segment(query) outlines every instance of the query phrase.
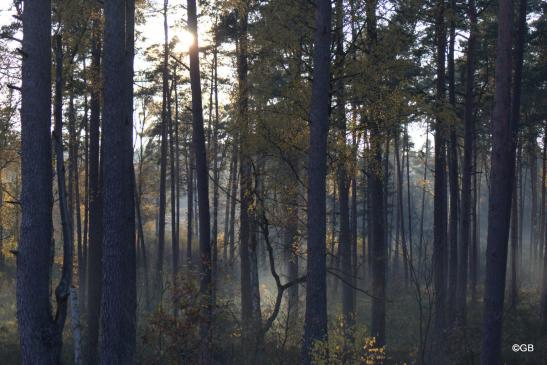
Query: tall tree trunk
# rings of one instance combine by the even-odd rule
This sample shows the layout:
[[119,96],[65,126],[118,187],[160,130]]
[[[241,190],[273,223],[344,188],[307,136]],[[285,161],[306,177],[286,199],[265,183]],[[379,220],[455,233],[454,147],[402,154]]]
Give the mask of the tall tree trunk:
[[517,274],[519,265],[518,244],[519,224],[518,213],[518,187],[516,181],[513,185],[511,209],[511,225],[510,229],[511,249],[511,266],[510,289],[510,307],[515,309],[518,301],[518,287]]
[[[517,141],[520,125],[520,109],[521,99],[522,77],[523,69],[524,49],[527,33],[527,24],[526,20],[527,14],[527,0],[519,0],[518,13],[518,24],[516,42],[515,46],[514,59],[513,91],[511,105],[511,120],[515,141]],[[521,251],[523,247],[522,242],[523,228],[524,199],[525,195],[521,194],[520,205],[520,219],[519,246]],[[523,185],[522,180],[519,186],[523,193]],[[522,161],[522,156],[520,156],[520,160]],[[521,180],[523,175],[521,171]],[[522,260],[522,254],[520,256]]]
[[306,308],[303,340],[302,345],[302,363],[306,365],[311,364],[310,354],[314,341],[327,339],[326,261],[326,172],[327,145],[329,110],[330,53],[331,33],[331,6],[329,0],[320,0],[316,3],[315,18],[315,44],[313,58],[313,73],[312,92],[310,108],[310,135],[308,173],[308,215],[307,219],[308,247],[306,297]]
[[230,213],[231,199],[234,199],[230,193],[231,186],[232,186],[234,170],[234,162],[235,160],[233,154],[230,158],[230,162],[228,172],[228,181],[226,187],[225,211],[224,218],[224,226],[223,249],[223,257],[224,263],[228,263],[228,249],[229,243],[230,221]]
[[240,237],[241,279],[242,331],[242,340],[248,356],[245,360],[255,362],[258,348],[261,344],[260,332],[261,320],[257,273],[255,269],[257,265],[256,244],[256,227],[254,223],[256,210],[253,182],[253,163],[249,148],[251,131],[248,113],[248,62],[247,58],[248,44],[247,34],[248,18],[248,8],[238,11],[238,43],[239,47],[238,58],[238,117],[240,136]]
[[446,279],[447,255],[447,195],[446,172],[446,145],[447,127],[442,115],[442,110],[445,105],[446,90],[445,83],[445,59],[446,41],[445,18],[445,0],[437,0],[435,14],[435,35],[437,75],[436,86],[436,92],[437,114],[435,128],[435,166],[434,189],[434,210],[433,265],[433,283],[435,295],[434,309],[434,335],[436,339],[435,352],[435,362],[443,362],[444,349],[443,348],[446,325],[446,298],[447,294]]
[[[66,316],[66,305],[70,280],[72,256],[67,257],[68,237],[64,236],[64,250],[63,277],[56,291],[57,309],[56,317],[52,316],[50,298],[51,256],[54,249],[53,244],[52,209],[51,125],[51,2],[47,1],[27,1],[23,15],[22,67],[21,110],[21,175],[22,179],[21,202],[22,209],[21,232],[17,254],[16,289],[17,315],[22,364],[58,364],[60,360],[62,341],[62,332]],[[58,139],[60,135],[62,105],[62,52],[60,34],[55,43],[56,57],[55,114]],[[66,197],[60,189],[63,204],[66,209]],[[63,218],[67,217],[67,211],[63,208]],[[58,169],[57,173],[64,173],[63,169]],[[62,160],[58,160],[58,165],[62,166]],[[59,181],[65,182],[59,175]],[[60,146],[59,138],[56,148]]]
[[427,124],[426,131],[425,155],[424,160],[424,172],[423,177],[422,196],[421,200],[420,223],[420,230],[418,250],[419,250],[419,265],[422,265],[425,259],[424,238],[424,221],[425,217],[426,195],[427,173],[429,168],[428,164],[429,154],[429,124]]
[[477,171],[478,164],[477,162],[478,150],[475,135],[474,137],[473,146],[474,151],[473,158],[473,169],[475,170],[473,176],[473,194],[471,216],[472,225],[471,240],[472,245],[471,250],[469,270],[471,293],[471,301],[473,304],[477,304],[478,297],[477,296],[477,286],[479,279],[480,261],[480,257],[479,253],[480,249],[480,192],[482,177],[481,173]]
[[232,150],[233,161],[232,183],[230,193],[231,196],[230,207],[229,238],[230,256],[230,263],[233,264],[235,257],[235,220],[236,206],[237,198],[236,200],[238,185],[238,145],[236,140],[234,138]]
[[[368,179],[370,194],[371,218],[371,250],[370,255],[372,280],[371,333],[376,339],[376,343],[380,346],[385,345],[386,319],[386,284],[387,264],[386,213],[385,187],[387,183],[387,171],[382,149],[382,145],[386,142],[386,157],[388,154],[389,142],[382,130],[383,129],[379,121],[373,119],[369,122],[370,128],[371,159]],[[368,47],[369,56],[374,60],[377,52],[377,23],[376,12],[377,4],[376,0],[368,0],[366,4]]]
[[[456,127],[453,123],[450,127],[450,132],[448,146],[448,163],[450,204],[448,234],[449,234],[448,291],[447,300],[450,320],[454,320],[455,316],[458,267],[458,239],[459,205],[458,156]],[[449,19],[449,40],[447,70],[448,86],[448,101],[454,115],[456,112],[454,50],[456,34],[456,19],[457,13],[455,0],[450,0],[449,5],[450,12]]]
[[211,236],[212,234],[211,244],[213,253],[212,262],[213,300],[213,306],[216,301],[216,284],[218,268],[218,222],[219,200],[219,195],[220,173],[218,152],[219,146],[218,140],[219,134],[219,108],[218,85],[218,50],[216,44],[217,37],[215,35],[215,44],[213,52],[213,83],[214,103],[214,113],[212,145],[213,179],[213,218]]
[[170,178],[171,220],[171,236],[172,258],[172,279],[174,287],[177,288],[177,277],[179,269],[179,247],[178,232],[177,228],[178,224],[177,215],[177,180],[178,172],[176,164],[177,157],[175,149],[175,132],[176,126],[172,119],[172,93],[175,89],[174,88],[175,84],[173,79],[171,86],[172,88],[168,94],[167,107],[169,115],[168,135],[169,141],[169,154],[170,170],[171,174]]
[[409,273],[408,259],[409,259],[405,228],[404,215],[403,192],[403,168],[401,168],[400,145],[400,135],[397,130],[395,137],[395,153],[397,173],[397,205],[399,221],[399,225],[401,234],[401,242],[403,254],[404,271],[405,285],[408,285]]
[[409,260],[412,265],[413,263],[414,255],[413,251],[413,247],[412,212],[410,178],[410,147],[408,131],[408,126],[406,124],[404,134],[404,144],[406,148],[406,169],[407,191],[407,201],[408,223],[408,238],[409,256]]
[[537,163],[537,133],[534,125],[529,125],[528,138],[527,143],[528,161],[530,168],[529,173],[530,171],[531,204],[530,217],[531,215],[529,238],[530,245],[533,261],[531,265],[533,271],[540,264],[539,253],[538,226],[538,195],[537,182],[538,178]]
[[341,258],[340,261],[343,281],[342,286],[342,302],[344,319],[348,327],[353,326],[354,304],[353,296],[354,292],[351,285],[353,272],[352,267],[352,244],[350,232],[349,195],[350,182],[348,170],[349,160],[351,155],[347,153],[346,134],[346,128],[345,93],[343,79],[344,52],[343,41],[344,12],[342,0],[336,0],[335,10],[336,14],[336,52],[335,59],[337,78],[334,94],[336,103],[335,117],[338,128],[337,133],[338,157],[337,176],[340,210],[339,250]]
[[[477,26],[477,22],[475,0],[468,0],[467,9],[467,15],[470,21],[470,31],[468,43],[465,85],[464,128],[464,152],[462,168],[462,196],[460,238],[461,242],[458,261],[459,267],[457,274],[456,313],[458,321],[462,324],[466,323],[467,286],[468,278],[468,256],[473,261],[474,257],[473,252],[469,250],[471,238],[472,192],[473,161],[474,109],[474,87],[475,55]],[[474,267],[472,261],[470,267]]]
[[[149,274],[148,257],[145,242],[143,223],[142,215],[141,210],[141,200],[142,192],[141,184],[137,184],[136,177],[135,180],[135,207],[138,238],[138,242],[140,246],[142,265],[144,286],[145,306],[147,310],[151,309],[150,291],[149,284]],[[139,178],[141,175],[142,171],[140,171]]]
[[[287,276],[289,283],[298,279],[299,263],[299,258],[298,251],[300,246],[300,242],[298,230],[299,226],[299,189],[294,187],[298,186],[298,180],[291,170],[289,170],[291,185],[285,196],[286,202],[286,218],[284,230],[285,258],[287,265]],[[294,285],[288,289],[287,313],[288,317],[287,321],[289,325],[295,325],[298,317],[299,294],[298,285]],[[295,171],[300,171],[300,162],[295,151],[290,151],[290,165],[295,168]]]
[[62,339],[62,333],[67,313],[67,302],[72,284],[73,256],[73,234],[72,217],[69,203],[67,195],[67,190],[65,177],[64,154],[62,138],[63,124],[62,107],[63,101],[62,101],[64,85],[63,72],[63,59],[61,35],[57,34],[55,38],[55,53],[56,57],[55,99],[54,103],[55,121],[53,137],[54,137],[56,166],[57,184],[59,196],[59,209],[61,217],[63,248],[63,260],[61,280],[55,291],[57,303],[57,312],[54,318],[56,323],[53,333],[54,340],[58,345],[58,357],[60,362]]
[[202,303],[202,315],[203,320],[200,330],[201,344],[202,342],[201,357],[202,363],[211,363],[211,330],[212,310],[211,251],[210,222],[208,180],[209,180],[207,162],[203,120],[202,99],[199,58],[197,12],[195,0],[187,0],[187,6],[189,30],[193,36],[194,41],[189,49],[191,89],[192,95],[192,114],[193,118],[192,139],[196,160],[197,187],[199,211],[199,241],[201,265],[200,282],[200,292]]
[[[94,19],[92,27],[92,45],[91,84],[89,147],[89,238],[88,261],[88,296],[87,335],[86,360],[88,364],[98,363],[99,328],[100,316],[100,305],[102,289],[102,213],[102,176],[100,156],[100,141],[101,137],[100,126],[100,106],[101,92],[100,83],[101,51],[99,23],[99,19]],[[99,17],[99,11],[96,10],[94,16]]]
[[169,92],[168,83],[168,59],[169,55],[168,36],[167,10],[168,6],[168,0],[164,0],[163,7],[163,19],[164,41],[163,55],[162,74],[162,106],[161,119],[160,164],[160,179],[158,229],[158,246],[156,266],[156,302],[161,301],[161,294],[163,290],[163,271],[164,261],[165,239],[166,193],[167,160],[168,146],[168,129],[170,114],[168,107]]
[[103,145],[104,149],[103,168],[103,251],[103,283],[101,313],[101,364],[131,364],[135,362],[136,339],[136,294],[135,259],[135,221],[133,159],[133,91],[133,62],[134,48],[133,44],[134,30],[134,0],[105,1],[104,10],[105,19],[104,30],[104,61],[103,65],[104,87],[104,102]]
[[194,177],[194,151],[193,144],[190,142],[187,151],[188,156],[187,161],[187,246],[186,253],[188,264],[190,264],[192,260],[192,249],[193,233],[194,199],[194,183],[193,185]]
[[[511,117],[511,70],[512,16],[512,0],[500,0],[498,14],[498,34],[496,52],[495,87],[494,109],[492,119],[492,131],[493,139],[492,144],[488,223],[485,290],[484,299],[483,334],[481,352],[481,364],[486,365],[501,363],[501,338],[505,284],[507,260],[507,248],[509,231],[511,204],[511,194],[513,189],[514,171],[515,145],[513,133],[518,121]],[[513,104],[513,108],[520,109],[520,99],[515,88],[513,103],[518,100],[518,105]]]

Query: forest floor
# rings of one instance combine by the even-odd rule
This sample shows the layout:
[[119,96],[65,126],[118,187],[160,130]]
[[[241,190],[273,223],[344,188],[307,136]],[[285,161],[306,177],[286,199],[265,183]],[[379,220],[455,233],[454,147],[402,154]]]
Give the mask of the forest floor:
[[[515,308],[508,307],[505,312],[502,350],[507,364],[524,365],[547,365],[547,338],[539,336],[539,310],[537,288],[525,288],[520,292],[519,305]],[[404,285],[404,280],[392,280],[387,306],[387,329],[386,364],[413,364],[420,356],[420,322],[415,290]],[[150,313],[139,315],[138,364],[173,364],[169,351],[181,353],[168,346],[170,337],[173,348],[180,345],[180,341],[196,341],[169,331],[184,333],[192,323],[179,317],[175,326],[166,321],[166,311]],[[0,364],[20,364],[16,317],[14,268],[8,265],[8,270],[0,274]],[[298,361],[303,310],[300,310],[297,322],[292,329],[286,327],[286,315],[282,312],[266,337],[264,364],[292,364]],[[468,322],[465,330],[452,330],[448,335],[449,364],[479,364],[482,303],[469,305]],[[222,292],[219,301],[223,305],[219,319],[222,323],[215,345],[224,364],[238,364],[241,340],[238,331],[238,302],[222,298],[228,292]],[[344,342],[336,324],[342,307],[336,299],[340,296],[341,286],[334,286],[334,291],[329,294],[330,337],[335,346]],[[359,292],[357,296],[356,338],[366,337],[367,328],[366,324],[370,323],[370,297]],[[70,316],[66,324],[63,355],[66,364],[72,364],[72,337]],[[269,315],[272,293],[265,281],[261,290],[263,296],[263,319]],[[422,336],[432,337],[426,330],[429,312],[429,307],[426,303],[423,307]],[[512,344],[533,344],[534,352],[512,352]],[[158,359],[158,331],[165,340]],[[196,289],[191,283],[184,290],[192,291]],[[424,302],[427,302],[427,292],[423,291]],[[303,299],[304,287],[300,292]]]

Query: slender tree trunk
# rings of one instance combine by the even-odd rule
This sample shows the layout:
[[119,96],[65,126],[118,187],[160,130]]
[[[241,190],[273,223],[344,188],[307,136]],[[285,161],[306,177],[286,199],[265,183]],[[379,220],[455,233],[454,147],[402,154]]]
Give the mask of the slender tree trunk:
[[[373,119],[369,122],[371,157],[368,180],[370,193],[371,221],[371,232],[370,253],[372,281],[371,330],[371,335],[376,338],[376,343],[380,346],[385,345],[386,327],[386,282],[387,266],[386,213],[385,187],[387,183],[387,171],[383,155],[382,146],[385,140],[387,157],[389,145],[388,138],[384,135],[379,121]],[[377,27],[376,10],[377,4],[376,0],[368,0],[366,4],[368,47],[369,54],[372,59],[376,58],[377,46]]]
[[[83,120],[85,133],[84,136],[84,159],[85,163],[84,168],[84,215],[83,226],[82,249],[82,261],[79,269],[81,273],[80,282],[79,300],[81,312],[86,314],[87,298],[87,281],[88,275],[87,271],[88,265],[88,245],[89,239],[88,235],[89,229],[89,133],[88,100],[87,94],[88,90],[87,77],[84,76],[84,115]],[[87,70],[86,65],[86,60],[84,57],[83,62],[83,69],[85,75]]]
[[[449,236],[448,289],[447,301],[450,320],[455,320],[457,281],[459,263],[458,256],[458,240],[459,206],[458,157],[456,126],[451,125],[448,146],[448,163],[449,191],[450,199],[448,232]],[[448,87],[448,101],[452,109],[452,113],[456,113],[455,76],[454,50],[456,34],[456,20],[457,12],[455,0],[450,0],[449,5],[450,12],[449,19],[449,40],[447,69]]]
[[530,214],[531,216],[529,238],[533,260],[531,264],[533,270],[539,266],[540,260],[539,253],[538,226],[538,195],[537,182],[538,178],[537,163],[537,134],[535,130],[535,126],[530,125],[529,127],[527,148],[530,170],[530,179],[531,207]]
[[149,283],[149,274],[148,257],[146,249],[144,233],[143,222],[141,210],[141,193],[142,189],[140,183],[138,185],[135,177],[135,209],[137,221],[138,242],[140,246],[142,265],[144,286],[145,304],[146,309],[149,310],[151,309],[151,305]]
[[515,182],[513,185],[511,209],[511,225],[510,229],[511,249],[511,267],[510,290],[510,307],[515,309],[518,301],[518,286],[517,277],[519,257],[518,252],[518,237],[519,229],[518,222],[519,224],[518,213],[518,187],[515,180]]
[[[212,146],[213,176],[213,218],[211,236],[212,234],[212,240],[211,244],[213,253],[212,262],[213,300],[213,306],[216,301],[216,293],[218,266],[218,222],[219,200],[219,195],[220,173],[218,152],[219,142],[218,144],[219,132],[219,115],[218,80],[218,50],[216,44],[213,51],[214,60],[213,58],[213,78],[214,108],[213,137]],[[217,37],[215,35],[215,42]]]
[[193,182],[194,178],[194,150],[193,145],[191,142],[187,152],[189,156],[187,160],[187,247],[186,254],[189,265],[192,260],[192,252],[193,230],[194,197],[194,186]]
[[67,314],[68,298],[72,284],[73,258],[73,247],[74,249],[72,216],[67,195],[67,190],[65,177],[64,154],[62,139],[63,122],[62,107],[63,101],[62,101],[64,85],[63,72],[63,59],[61,35],[59,33],[55,38],[56,71],[54,108],[55,114],[54,136],[57,181],[57,185],[59,197],[59,209],[61,217],[63,248],[63,260],[61,280],[55,291],[58,308],[55,317],[56,327],[53,333],[58,338],[54,340],[59,343],[58,351],[57,355],[60,363],[62,339],[62,333]]
[[401,168],[400,147],[399,134],[400,133],[396,132],[395,139],[395,151],[397,174],[397,205],[399,221],[399,225],[401,234],[401,242],[403,254],[405,285],[408,285],[409,274],[408,261],[409,257],[406,236],[404,218],[403,190],[403,168]]
[[474,145],[473,166],[474,170],[473,179],[473,196],[471,216],[472,225],[471,240],[472,244],[471,249],[471,253],[469,269],[471,293],[471,302],[476,305],[478,300],[477,293],[477,286],[479,278],[480,262],[480,258],[479,254],[480,248],[480,243],[479,239],[480,233],[480,191],[482,176],[477,170],[478,165],[477,160],[478,151],[476,142],[474,137],[473,147]]
[[233,166],[231,191],[230,192],[231,197],[230,208],[229,236],[230,256],[230,263],[233,263],[235,259],[235,222],[236,206],[237,198],[236,200],[238,185],[238,145],[236,141],[233,141],[232,154],[234,163]]
[[258,285],[256,254],[256,227],[254,223],[256,211],[253,181],[253,163],[249,148],[249,141],[251,133],[248,112],[248,82],[247,78],[248,68],[247,52],[248,42],[247,35],[248,17],[247,8],[238,12],[238,43],[239,47],[238,60],[238,118],[240,134],[240,155],[241,159],[240,168],[240,241],[241,275],[242,334],[242,341],[247,353],[246,361],[256,362],[257,348],[261,345],[262,340],[259,335],[261,327],[261,321]]
[[306,309],[303,340],[302,345],[302,363],[306,365],[311,364],[310,352],[315,340],[327,340],[326,260],[326,244],[325,240],[326,230],[326,169],[329,104],[330,56],[331,30],[331,8],[330,1],[321,0],[316,3],[315,22],[315,44],[313,58],[313,73],[312,92],[310,108],[310,139],[308,173],[308,215],[307,220],[308,248],[306,298]]
[[172,80],[172,91],[168,93],[167,98],[168,111],[169,115],[168,122],[169,154],[170,170],[171,174],[170,178],[171,220],[171,236],[172,258],[172,277],[173,285],[177,288],[177,279],[179,268],[179,244],[177,227],[178,223],[177,218],[177,181],[178,171],[176,167],[176,161],[177,157],[175,149],[175,126],[172,119],[172,93],[175,84]]
[[[511,120],[511,78],[512,8],[512,0],[500,0],[498,15],[498,34],[496,50],[495,90],[494,107],[492,119],[493,139],[492,144],[488,223],[485,290],[484,299],[483,334],[481,352],[481,365],[501,364],[501,337],[507,258],[507,247],[509,231],[511,204],[511,195],[513,188],[514,172],[515,146],[512,128],[516,126],[517,120]],[[512,107],[519,109],[519,104]]]
[[234,166],[234,157],[233,154],[230,158],[230,162],[228,172],[228,182],[226,186],[225,212],[224,217],[224,225],[223,248],[223,257],[224,263],[228,262],[228,254],[230,223],[230,210],[232,195],[231,197],[230,191],[232,184],[233,180]]
[[441,111],[445,104],[446,91],[445,82],[445,56],[446,42],[445,19],[445,0],[437,0],[435,13],[435,28],[436,62],[437,71],[436,90],[437,115],[435,129],[435,166],[434,189],[434,213],[433,264],[433,283],[435,295],[434,310],[434,334],[436,341],[434,358],[436,362],[444,362],[444,339],[446,327],[446,301],[447,295],[446,278],[447,256],[447,195],[446,172],[446,143],[447,127],[445,122],[442,118]]
[[426,194],[427,174],[429,166],[428,167],[429,151],[429,123],[426,128],[426,142],[425,146],[424,169],[423,179],[422,194],[421,202],[420,225],[420,229],[419,244],[418,248],[419,252],[419,263],[421,267],[425,259],[424,238],[424,222],[425,216]]
[[168,59],[169,55],[167,15],[168,0],[164,0],[163,7],[163,18],[164,40],[162,75],[162,101],[161,124],[160,159],[160,179],[158,229],[158,246],[156,266],[156,302],[160,302],[163,289],[163,271],[164,261],[165,239],[166,193],[167,160],[168,146],[168,128],[170,116],[168,108],[169,91],[168,84],[169,71],[168,68]]
[[466,324],[466,317],[468,270],[468,257],[471,257],[471,263],[470,267],[473,267],[473,262],[475,255],[470,251],[471,231],[472,188],[473,164],[474,104],[474,84],[475,56],[477,24],[475,0],[468,0],[468,4],[467,15],[470,20],[470,31],[468,43],[465,85],[464,128],[464,152],[462,168],[462,198],[460,236],[460,242],[461,242],[458,261],[459,265],[456,291],[456,314],[458,321],[462,324]]
[[342,284],[342,302],[344,319],[348,327],[353,326],[354,305],[353,294],[354,292],[351,286],[353,273],[352,266],[352,244],[350,232],[349,196],[350,180],[347,166],[351,157],[347,154],[346,133],[346,128],[345,93],[343,79],[341,75],[344,62],[343,36],[344,14],[342,0],[337,0],[335,8],[336,16],[336,53],[335,57],[336,71],[338,74],[338,80],[335,87],[335,95],[336,105],[335,116],[338,127],[337,133],[338,149],[337,183],[339,196],[340,212],[339,249],[341,259],[340,261],[341,265],[342,276],[344,280]]
[[408,223],[408,238],[409,256],[409,260],[412,265],[414,258],[413,245],[413,233],[412,227],[413,222],[412,219],[412,206],[411,202],[412,200],[411,196],[410,177],[410,148],[408,132],[408,125],[405,126],[404,142],[406,149],[406,169],[407,191],[407,201]]
[[89,238],[88,261],[88,296],[87,335],[86,360],[89,365],[98,363],[99,328],[100,316],[100,305],[102,289],[102,214],[102,177],[100,155],[100,101],[101,97],[99,84],[100,80],[101,46],[100,42],[99,19],[93,21],[92,40],[92,54],[91,75],[92,79],[90,109],[90,128],[89,135],[90,139],[89,154]]
[[192,138],[196,160],[196,166],[199,214],[199,235],[201,267],[200,280],[200,292],[202,303],[202,315],[203,320],[200,330],[200,334],[202,346],[201,353],[201,362],[205,364],[210,363],[212,357],[211,350],[212,293],[211,270],[211,246],[208,179],[209,181],[203,121],[202,98],[199,60],[197,10],[195,0],[188,0],[187,5],[189,30],[194,37],[194,41],[189,49],[190,63],[190,73],[192,97],[193,132]]

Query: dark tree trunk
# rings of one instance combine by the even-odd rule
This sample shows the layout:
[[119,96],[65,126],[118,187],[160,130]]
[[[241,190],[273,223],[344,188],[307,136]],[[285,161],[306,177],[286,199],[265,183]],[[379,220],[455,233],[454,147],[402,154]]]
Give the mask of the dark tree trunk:
[[312,92],[310,108],[310,140],[308,170],[308,215],[307,219],[308,247],[306,298],[306,308],[303,340],[302,345],[302,363],[306,365],[311,363],[310,353],[315,340],[327,340],[326,260],[326,169],[329,103],[331,16],[332,11],[330,1],[321,0],[316,3],[315,22],[316,26],[315,35],[315,44],[313,58],[313,73]]
[[[372,276],[371,333],[376,339],[376,343],[380,346],[385,345],[386,327],[386,296],[387,266],[386,213],[385,187],[387,183],[386,176],[387,172],[383,155],[382,146],[386,137],[382,132],[382,128],[379,122],[375,120],[369,121],[371,157],[368,179],[370,195],[371,219],[371,237],[370,248],[371,272]],[[377,50],[377,29],[376,8],[378,3],[374,0],[366,1],[367,29],[369,54],[374,60]],[[386,143],[386,156],[388,148],[390,144]]]
[[167,101],[169,117],[168,133],[169,137],[169,151],[170,173],[171,173],[170,180],[171,220],[171,236],[172,258],[172,278],[173,284],[176,288],[177,279],[179,268],[179,248],[177,210],[177,179],[178,173],[176,161],[178,157],[176,154],[175,145],[175,132],[176,126],[172,119],[172,93],[175,89],[174,88],[175,84],[173,79],[172,84],[172,88],[167,97]]
[[473,93],[474,87],[475,53],[476,42],[477,24],[475,0],[468,0],[467,15],[470,21],[470,31],[468,43],[465,85],[464,128],[464,152],[462,170],[462,198],[461,215],[460,238],[461,242],[458,261],[459,263],[459,268],[457,273],[456,314],[458,321],[462,324],[466,323],[467,286],[468,266],[468,257],[471,257],[471,263],[470,267],[473,267],[473,261],[474,257],[473,252],[469,250],[471,238],[472,192],[473,161],[474,107],[474,97]]
[[230,256],[230,263],[233,264],[235,257],[235,219],[237,198],[238,180],[238,144],[234,139],[233,143],[232,152],[233,159],[232,182],[230,193],[231,196],[230,207],[229,238]]
[[211,331],[212,309],[211,254],[210,223],[208,182],[209,178],[208,171],[203,120],[202,99],[199,58],[197,12],[195,0],[188,0],[187,5],[189,30],[194,37],[194,41],[189,49],[190,63],[190,73],[192,97],[192,114],[193,118],[192,129],[192,139],[196,160],[197,187],[199,211],[199,240],[201,268],[200,279],[200,291],[202,303],[202,321],[200,332],[202,346],[201,353],[201,361],[209,364],[211,357]]
[[446,91],[445,82],[445,55],[446,43],[445,20],[445,0],[437,0],[435,13],[435,28],[436,62],[437,71],[436,90],[437,115],[435,129],[435,166],[434,189],[434,213],[433,264],[433,283],[435,295],[434,309],[434,335],[436,340],[435,353],[435,360],[443,362],[443,339],[446,326],[446,299],[447,295],[446,278],[447,256],[447,199],[446,164],[446,146],[447,126],[441,114],[445,104]]
[[89,154],[89,238],[88,261],[88,311],[87,322],[88,334],[86,359],[88,364],[98,363],[99,328],[100,314],[100,305],[102,289],[102,184],[102,174],[100,164],[100,104],[101,94],[99,85],[100,81],[101,48],[100,39],[99,22],[94,20],[92,34],[92,54],[91,75],[92,79],[90,107]]
[[530,170],[529,169],[530,174],[531,202],[531,208],[530,212],[531,218],[530,225],[529,240],[533,259],[532,266],[533,271],[538,265],[540,261],[539,252],[538,227],[538,195],[537,182],[538,178],[537,163],[537,133],[534,125],[529,125],[527,148]]
[[403,255],[404,271],[405,285],[408,285],[409,273],[408,258],[409,260],[408,248],[406,238],[406,234],[404,218],[403,190],[403,168],[401,168],[400,145],[400,141],[399,132],[396,132],[395,139],[395,153],[397,173],[397,207],[399,220],[398,225],[400,227],[402,251]]
[[52,226],[52,205],[51,128],[51,1],[26,1],[23,16],[23,35],[22,50],[25,55],[22,60],[21,139],[21,175],[22,179],[21,202],[22,207],[21,232],[17,257],[17,315],[22,364],[57,364],[60,360],[61,339],[56,336],[52,338],[51,330],[56,326],[51,314],[50,291],[49,293],[51,255],[53,247]]
[[[419,252],[419,265],[422,265],[425,259],[424,236],[424,221],[425,217],[426,197],[426,185],[424,182],[422,189],[421,205],[420,218],[420,231],[418,248]],[[426,182],[427,178],[429,154],[429,123],[426,128],[426,142],[425,147],[424,168],[423,181]]]
[[163,18],[164,40],[162,74],[162,101],[161,124],[160,128],[161,132],[160,151],[160,179],[158,223],[158,242],[156,268],[156,298],[156,302],[161,300],[161,294],[163,290],[163,271],[164,261],[165,239],[166,195],[167,156],[168,150],[168,129],[170,114],[168,107],[169,90],[168,85],[168,79],[169,75],[168,64],[169,51],[168,44],[168,33],[167,16],[168,0],[164,0],[163,7]]
[[255,216],[256,212],[253,179],[253,163],[249,148],[251,132],[248,111],[248,61],[247,57],[248,45],[247,33],[248,19],[248,9],[244,9],[242,13],[238,13],[238,43],[239,47],[238,58],[238,116],[240,139],[240,240],[241,274],[242,340],[247,353],[246,361],[255,362],[258,348],[262,341],[259,335],[261,327],[260,300],[258,288],[257,257]]
[[[141,185],[137,184],[136,177],[135,180],[135,207],[138,238],[138,244],[140,245],[141,259],[143,274],[144,288],[145,304],[145,308],[149,311],[151,308],[150,292],[149,283],[149,272],[148,257],[145,242],[143,223],[142,215],[141,210]],[[142,171],[138,174],[141,175]]]
[[[69,149],[69,187],[72,186],[72,194],[69,192],[69,199],[70,220],[72,223],[75,215],[76,222],[76,246],[77,250],[76,254],[78,265],[78,285],[82,286],[82,281],[84,276],[82,269],[84,267],[83,262],[82,233],[80,202],[79,172],[78,163],[79,136],[76,131],[76,111],[74,101],[75,97],[74,92],[75,87],[73,78],[71,74],[69,85],[70,89],[68,113]],[[70,197],[73,193],[73,198]]]
[[232,155],[230,158],[230,162],[228,172],[228,182],[226,186],[225,212],[224,217],[224,226],[223,249],[223,256],[224,264],[228,262],[229,233],[230,231],[230,210],[231,202],[233,198],[231,194],[231,188],[233,181],[235,156]]
[[[448,157],[449,191],[450,199],[448,235],[449,233],[448,292],[447,301],[450,320],[454,320],[455,316],[458,267],[458,234],[459,212],[458,153],[457,145],[458,143],[455,125],[451,125],[448,146]],[[453,113],[456,113],[455,78],[454,50],[456,34],[456,26],[455,22],[457,13],[455,0],[450,0],[449,9],[451,14],[449,18],[449,40],[447,70],[448,86],[448,100]]]
[[212,154],[211,158],[213,163],[213,218],[211,235],[212,256],[212,270],[213,292],[213,305],[215,305],[216,299],[216,291],[218,267],[218,222],[219,200],[220,169],[219,166],[219,145],[218,141],[219,133],[219,115],[218,80],[218,50],[215,42],[215,46],[213,52],[213,70],[212,93],[214,93],[214,114],[212,144]]
[[340,210],[339,250],[340,254],[341,272],[343,280],[342,287],[342,303],[344,319],[349,327],[353,325],[354,305],[353,296],[354,292],[351,285],[353,272],[352,267],[352,244],[350,230],[349,195],[350,181],[348,169],[350,155],[347,154],[346,131],[345,90],[342,76],[344,60],[343,38],[344,14],[342,0],[337,0],[335,8],[336,16],[336,51],[335,60],[337,79],[334,93],[336,104],[335,117],[338,128],[337,133],[338,155],[337,177],[338,195]]
[[[299,263],[299,258],[298,251],[300,244],[298,231],[299,209],[299,198],[298,200],[299,190],[294,188],[298,184],[298,180],[292,174],[289,178],[292,183],[290,189],[287,193],[286,200],[286,217],[284,233],[285,255],[285,260],[287,264],[287,276],[289,283],[298,279]],[[298,292],[298,285],[294,285],[288,289],[287,313],[289,325],[295,325],[298,317]],[[299,171],[298,167],[300,164],[294,152],[291,153],[291,166],[297,166],[295,171]]]
[[510,292],[509,296],[510,300],[510,307],[514,310],[516,307],[518,300],[518,289],[517,274],[519,265],[518,244],[519,225],[518,212],[518,187],[516,181],[513,184],[511,211],[510,243],[511,251],[511,267],[510,288]]
[[472,230],[471,233],[471,244],[470,257],[469,270],[471,293],[471,301],[473,304],[477,304],[478,297],[477,296],[477,286],[479,278],[480,257],[479,256],[480,245],[479,241],[480,229],[480,218],[479,214],[480,198],[481,175],[477,170],[478,164],[478,150],[475,135],[473,138],[473,167],[474,171],[473,176],[473,193],[471,213]]
[[194,151],[193,144],[189,143],[187,150],[188,157],[187,160],[187,246],[186,253],[188,264],[191,264],[192,258],[193,225],[194,207],[194,186],[193,182],[194,178]]
[[105,21],[104,28],[104,52],[103,75],[104,79],[103,168],[103,284],[101,308],[101,364],[133,364],[135,360],[136,340],[135,226],[135,209],[134,202],[132,97],[133,74],[134,0],[119,1],[105,1],[104,10]]
[[[512,121],[516,126],[517,121],[511,119],[511,70],[512,18],[512,0],[501,0],[499,4],[498,17],[498,33],[496,51],[495,88],[494,108],[492,119],[492,146],[488,222],[485,292],[484,297],[483,332],[481,352],[481,364],[486,365],[501,364],[501,337],[507,258],[507,249],[509,230],[511,206],[511,194],[513,189],[514,171],[515,147],[512,128]],[[516,89],[514,97],[518,98]],[[520,108],[513,104],[513,108]]]

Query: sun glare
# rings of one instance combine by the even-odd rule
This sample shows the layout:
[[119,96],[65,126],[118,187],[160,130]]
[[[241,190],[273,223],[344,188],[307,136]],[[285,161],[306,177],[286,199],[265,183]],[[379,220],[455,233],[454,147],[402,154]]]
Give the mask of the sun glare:
[[186,30],[182,29],[177,31],[174,36],[177,40],[176,46],[175,47],[175,51],[178,52],[187,52],[194,41],[194,38],[192,34]]

